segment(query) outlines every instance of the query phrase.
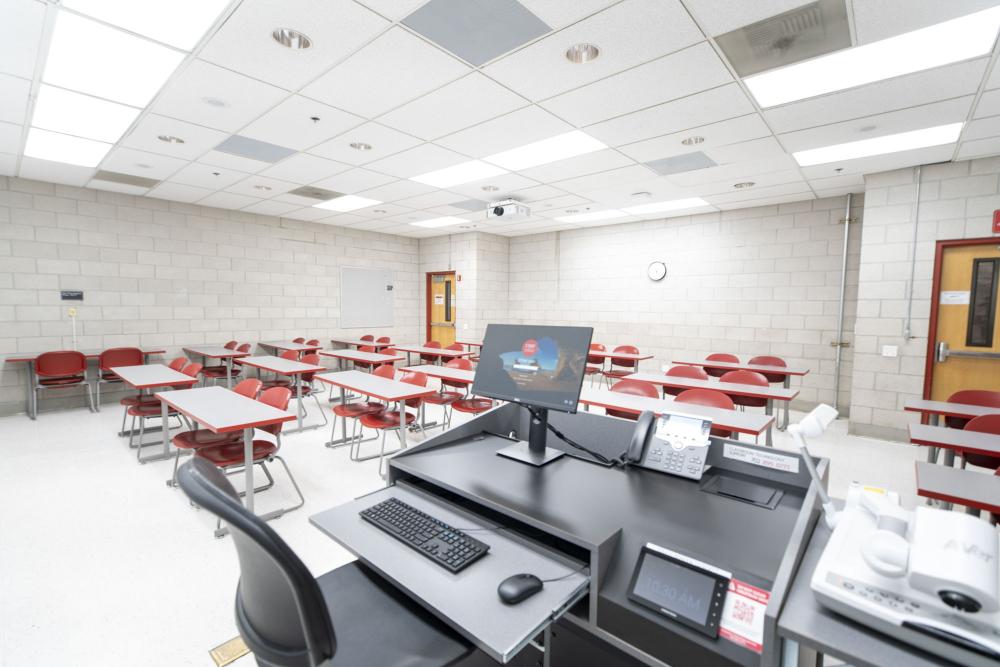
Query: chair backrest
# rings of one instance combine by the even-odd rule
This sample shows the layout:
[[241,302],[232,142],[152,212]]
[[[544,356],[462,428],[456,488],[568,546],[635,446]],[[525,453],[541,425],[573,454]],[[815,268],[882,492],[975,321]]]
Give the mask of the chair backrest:
[[[751,358],[749,361],[750,364],[786,367],[786,363],[782,358],[769,355],[761,355]],[[779,373],[763,373],[770,383],[784,382],[787,374]]]
[[[961,390],[952,394],[947,400],[948,402],[1000,408],[1000,392],[996,391],[972,389],[973,390]],[[945,421],[947,426],[954,428],[964,428],[969,420],[958,417],[946,417]]]
[[[714,353],[708,355],[706,358],[707,361],[712,361],[730,363],[739,363],[739,358],[735,355],[727,353]],[[719,377],[726,373],[728,369],[705,368],[707,374],[714,377]]]
[[169,368],[176,371],[180,371],[188,362],[188,359],[185,357],[178,357],[169,362]]
[[464,351],[465,347],[461,344],[456,342],[449,345],[444,348],[445,349],[453,351]]
[[720,378],[720,382],[749,385],[768,387],[769,384],[768,379],[762,374],[754,371],[744,370],[734,370],[724,373]]
[[[300,360],[302,364],[321,365],[321,360],[319,355],[314,353],[304,354]],[[311,384],[316,373],[316,371],[313,372],[304,373],[300,376],[303,383]]]
[[[425,361],[434,362],[438,361],[441,355],[427,354],[422,353],[420,356],[421,360]],[[440,342],[433,340],[429,340],[424,343],[423,347],[434,348],[441,348],[442,346]]]
[[446,367],[459,369],[464,370],[473,370],[473,365],[471,361],[465,358],[458,358],[451,360],[445,364]]
[[336,651],[336,639],[330,616],[320,588],[307,567],[265,521],[243,507],[235,490],[222,472],[208,461],[196,457],[179,467],[178,484],[193,503],[217,516],[228,525],[239,560],[240,574],[236,598],[237,626],[246,644],[259,660],[282,665],[319,665],[331,659]]
[[404,370],[401,380],[403,382],[419,386],[426,386],[428,381],[428,376],[424,373],[416,371],[408,371]]
[[678,365],[670,368],[665,374],[669,376],[700,380],[708,380],[708,375],[704,369],[700,367],[687,365]]
[[262,382],[258,379],[254,378],[248,378],[238,383],[231,391],[252,399],[256,398],[262,386]]
[[712,389],[688,389],[678,394],[674,400],[680,403],[687,403],[733,410],[735,406],[731,398],[722,392]]
[[313,346],[320,345],[319,339],[311,339],[306,342],[307,345]]
[[[600,356],[587,356],[587,363],[592,364],[596,364],[603,365],[604,357]],[[606,347],[604,344],[596,343],[591,343],[588,350],[602,352],[606,351]]]
[[226,349],[233,350],[237,347],[239,343],[235,340],[232,340],[227,342],[224,346]]
[[[611,391],[630,395],[652,398],[659,398],[659,391],[656,385],[648,382],[636,380],[624,379],[614,384],[611,388]],[[606,409],[606,414],[610,416],[634,420],[638,419],[638,414],[630,412],[611,409]]]
[[[623,359],[612,357],[611,358],[610,366],[615,366],[631,368],[635,368],[638,362],[635,360]],[[639,354],[639,350],[636,346],[630,345],[621,345],[614,348],[612,352],[619,352],[629,354]]]
[[197,377],[202,370],[203,366],[201,363],[193,362],[186,365],[181,371],[183,373],[192,377]]
[[142,365],[144,362],[144,356],[141,349],[132,347],[119,347],[102,351],[98,359],[98,366],[101,371],[105,371],[117,366],[123,366]]
[[252,345],[249,343],[246,343],[239,345],[236,351],[241,352],[250,352],[251,350]]
[[[272,387],[261,393],[257,400],[272,407],[282,410],[286,410],[292,393],[291,389],[287,387]],[[281,432],[284,422],[282,423],[260,426],[258,428],[275,436]]]
[[86,357],[83,353],[76,351],[53,351],[40,354],[35,361],[35,371],[38,376],[49,377],[61,377],[79,375],[85,373],[87,365]]
[[294,338],[292,342],[299,344],[301,344],[305,343],[305,338],[303,337],[296,337],[298,338]]
[[395,369],[393,365],[389,364],[383,364],[376,368],[373,372],[374,375],[390,380],[394,379],[395,373]]
[[979,416],[972,419],[965,425],[964,430],[988,433],[1000,435],[1000,413]]
[[299,352],[292,350],[286,350],[280,354],[280,358],[290,360],[298,360],[299,356]]
[[366,334],[362,336],[361,335],[360,340],[364,341],[373,342],[375,341],[375,336],[370,334]]
[[376,348],[372,346],[359,346],[358,349],[359,352],[374,353],[376,352]]
[[383,336],[378,338],[375,342],[380,343],[391,343],[391,338],[387,336]]

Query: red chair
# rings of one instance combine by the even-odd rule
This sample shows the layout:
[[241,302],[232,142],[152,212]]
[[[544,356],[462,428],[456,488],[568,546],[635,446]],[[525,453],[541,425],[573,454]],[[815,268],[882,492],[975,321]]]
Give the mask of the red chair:
[[292,342],[298,344],[304,344],[305,342],[305,338],[303,337],[296,337],[298,338],[294,338]]
[[[992,407],[1000,409],[1000,392],[988,390],[961,390],[948,397],[947,402],[981,406],[986,407]],[[963,429],[968,424],[970,420],[958,417],[949,416],[945,418],[945,424],[949,427]]]
[[[708,380],[709,377],[706,371],[701,367],[686,365],[679,365],[670,368],[665,374],[668,376],[700,380]],[[670,395],[675,396],[686,390],[681,388],[663,387],[663,391],[664,395]]]
[[[619,379],[636,372],[638,363],[636,360],[624,359],[612,356],[610,359],[610,366],[608,370],[602,370],[601,373],[606,382],[610,383],[612,379]],[[629,354],[638,354],[639,350],[636,346],[630,345],[621,345],[613,349],[612,354],[617,352]]]
[[[968,421],[963,430],[1000,435],[1000,413],[978,416]],[[976,466],[997,470],[1000,475],[1000,458],[976,453],[962,452],[963,462],[963,468],[966,462]]]
[[307,341],[306,340],[306,344],[310,346],[316,346],[320,345],[320,343],[319,339],[311,339]]
[[[328,419],[319,400],[319,395],[323,391],[316,388],[314,382],[316,371],[301,374],[297,376],[297,380],[301,386],[300,392],[303,397],[313,396],[324,422],[323,427],[328,423]],[[301,359],[301,363],[318,366],[321,365],[321,360],[319,355],[314,353],[304,355]],[[303,405],[303,417],[308,416]]]
[[[129,435],[129,446],[137,449],[137,460],[142,464],[141,452],[142,448],[157,442],[147,443],[143,442],[145,423],[148,418],[162,418],[162,407],[159,400],[152,401],[142,401],[135,405],[130,406],[127,410],[127,414],[132,417]],[[181,372],[197,379],[202,369],[202,363],[190,363],[181,370]],[[183,423],[178,412],[174,408],[167,406],[167,417],[177,417],[179,422]],[[135,427],[135,419],[139,418],[139,436],[138,443],[134,445]],[[169,429],[168,424],[162,424],[160,428]]]
[[[227,367],[225,363],[203,367],[202,374],[204,378],[212,380],[214,386],[218,380],[226,377],[227,373],[226,371]],[[224,346],[226,349],[244,352],[249,352],[250,344],[239,345],[238,341],[230,341]],[[241,374],[241,370],[234,362],[231,372],[231,376],[234,380]]]
[[[431,364],[435,364],[439,362],[441,358],[440,355],[421,353],[420,356],[421,361]],[[425,342],[423,346],[430,348],[442,348],[441,342],[431,340]]]
[[372,342],[376,341],[374,335],[368,334],[362,336],[358,339],[360,340],[368,342]]
[[[176,478],[181,450],[194,450],[207,446],[235,442],[242,442],[242,431],[237,431],[225,433],[216,433],[208,429],[198,429],[181,432],[172,438],[172,444],[177,450],[175,456],[172,478],[166,482],[168,486],[176,486]],[[231,391],[251,399],[256,399],[262,384],[259,379],[249,378],[237,384]]]
[[[444,349],[452,351],[463,352],[465,351],[465,346],[461,344],[456,342],[449,345],[444,348]],[[442,356],[441,359],[442,361],[461,358],[459,357],[446,357]]]
[[[592,356],[588,355],[587,360],[587,365],[584,372],[585,376],[591,376],[591,387],[593,384],[594,378],[601,374],[604,368],[605,357],[601,356]],[[589,351],[602,352],[606,351],[606,346],[599,343],[591,343],[589,347]]]
[[[350,443],[353,451],[355,441],[360,439],[361,435],[357,433],[358,420],[362,415],[380,413],[387,407],[383,404],[371,401],[361,401],[335,405],[332,409],[335,416],[342,418],[342,424],[343,440]],[[374,369],[373,375],[387,379],[394,379],[395,369],[391,364],[384,364]],[[348,441],[346,431],[346,419],[352,419],[352,432],[350,440]],[[334,422],[331,434],[331,442],[335,440],[336,421]]]
[[[105,383],[122,383],[121,378],[111,371],[112,367],[142,365],[144,361],[144,355],[141,349],[132,347],[124,347],[120,348],[112,348],[101,352],[98,358],[98,374],[95,386],[96,397],[95,404],[96,410],[100,411],[100,399],[101,385]],[[124,416],[122,429],[124,431]]]
[[[749,364],[774,366],[785,367],[787,366],[786,362],[780,357],[765,355],[753,357],[749,360]],[[788,375],[780,373],[762,373],[769,383],[784,383]]]
[[[448,406],[466,396],[468,387],[471,383],[466,381],[441,378],[441,388],[438,392],[422,399],[429,404],[442,406],[443,412],[442,427],[446,428],[450,427],[452,414]],[[445,363],[445,367],[472,371],[473,363],[467,359],[458,358]],[[446,391],[446,387],[462,389],[464,391]]]
[[[374,367],[378,365],[377,362],[357,360],[353,362],[354,368],[362,369],[371,372]],[[358,352],[375,353],[377,348],[371,346],[358,346]]]
[[180,371],[189,361],[186,357],[177,357],[168,364],[169,368],[176,371]]
[[[770,385],[767,379],[763,374],[754,371],[742,370],[728,371],[720,377],[720,383],[728,383],[758,386],[766,388]],[[742,407],[766,407],[767,403],[767,399],[747,396],[731,396],[734,403]],[[720,391],[726,391],[721,386]]]
[[[712,361],[730,363],[739,363],[739,358],[735,355],[724,353],[714,353],[706,356],[706,361]],[[707,374],[713,377],[720,377],[729,371],[726,369],[715,369],[706,367],[705,370]]]
[[[636,380],[624,379],[616,383],[611,387],[611,391],[614,392],[657,399],[659,398],[659,392],[656,385],[648,382]],[[631,420],[635,420],[640,416],[636,413],[611,409],[605,409],[608,416]]]
[[[361,415],[359,419],[362,430],[366,427],[377,431],[382,430],[381,450],[377,456],[379,460],[379,475],[383,474],[383,465],[386,453],[385,448],[386,438],[388,430],[395,430],[398,437],[400,428],[405,428],[412,424],[417,423],[417,414],[404,409],[404,417],[399,412],[388,407],[381,412]],[[404,374],[401,381],[418,386],[426,387],[428,379],[426,374],[418,372],[409,372]],[[406,400],[406,406],[421,409],[423,405],[423,399],[418,397]],[[360,457],[360,439],[356,451],[352,453],[351,460],[360,461],[376,458],[374,456]],[[402,439],[400,435],[400,447],[389,454],[397,453],[402,447]]]
[[391,343],[391,338],[387,336],[383,336],[378,338],[375,342],[380,343],[384,343],[386,344]]
[[76,351],[54,351],[40,354],[34,362],[36,379],[32,395],[32,414],[37,416],[38,410],[38,391],[52,389],[61,389],[80,386],[85,388],[90,412],[94,411],[93,399],[90,385],[87,381],[87,361],[84,354]]
[[[719,391],[711,389],[688,389],[678,394],[674,400],[676,403],[685,404],[694,404],[709,407],[733,410],[735,407],[731,398],[725,394]],[[712,436],[723,438],[734,438],[734,433],[730,430],[713,427],[710,432]]]
[[[269,471],[266,464],[276,460],[281,463],[299,498],[299,502],[293,506],[274,511],[279,515],[298,509],[304,504],[304,497],[287,464],[278,454],[281,444],[280,436],[283,423],[258,427],[258,429],[275,437],[275,441],[254,439],[252,446],[252,460],[254,465],[259,465],[268,481],[264,486],[254,488],[254,493],[270,489],[274,484],[274,480]],[[194,451],[194,456],[208,461],[219,468],[227,475],[237,470],[242,470],[245,464],[244,443],[241,438],[236,441],[200,447]],[[274,387],[263,392],[258,399],[262,403],[286,411],[292,392],[286,387]],[[221,518],[216,529],[221,528]]]
[[[263,387],[265,390],[274,387],[281,387],[292,388],[293,386],[291,379],[287,376],[281,376],[276,373],[274,378],[269,380],[264,381]],[[294,361],[299,361],[299,352],[291,350],[286,350],[279,355],[279,358]]]

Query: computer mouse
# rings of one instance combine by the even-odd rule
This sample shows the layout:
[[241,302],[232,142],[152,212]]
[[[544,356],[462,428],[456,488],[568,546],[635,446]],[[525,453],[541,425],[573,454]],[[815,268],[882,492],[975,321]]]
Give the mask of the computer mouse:
[[511,576],[502,581],[498,587],[498,595],[502,602],[509,605],[517,604],[537,593],[543,588],[543,582],[535,575],[526,573],[522,573]]

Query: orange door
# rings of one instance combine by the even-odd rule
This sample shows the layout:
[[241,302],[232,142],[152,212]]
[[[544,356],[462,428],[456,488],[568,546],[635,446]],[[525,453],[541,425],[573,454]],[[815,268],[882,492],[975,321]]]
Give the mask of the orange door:
[[998,291],[1000,287],[1000,238],[996,244],[960,245],[942,248],[939,288],[934,297],[937,301],[937,317],[934,337],[931,400],[945,400],[954,392],[964,389],[982,389],[1000,391],[1000,309],[998,305]]
[[439,341],[444,348],[455,342],[456,334],[455,330],[456,312],[456,282],[454,273],[438,273],[429,275],[427,295],[428,303],[428,339]]

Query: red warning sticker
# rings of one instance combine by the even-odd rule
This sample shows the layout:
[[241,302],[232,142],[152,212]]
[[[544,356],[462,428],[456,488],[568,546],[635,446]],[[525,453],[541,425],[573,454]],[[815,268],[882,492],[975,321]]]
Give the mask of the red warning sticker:
[[765,610],[770,598],[770,592],[732,578],[729,585],[720,623],[719,636],[758,654],[762,653],[763,643]]

